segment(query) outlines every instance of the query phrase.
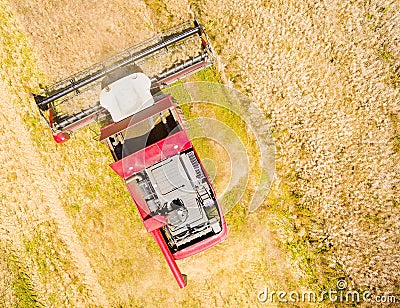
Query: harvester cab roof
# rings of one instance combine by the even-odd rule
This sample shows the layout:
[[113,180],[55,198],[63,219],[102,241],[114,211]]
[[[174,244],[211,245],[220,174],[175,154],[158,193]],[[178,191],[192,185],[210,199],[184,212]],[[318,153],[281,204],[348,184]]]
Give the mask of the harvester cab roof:
[[143,73],[137,72],[139,73],[134,73],[115,81],[101,90],[100,97],[100,105],[108,111],[112,118],[113,122],[118,122],[154,104],[154,100],[150,91],[151,85],[151,80]]

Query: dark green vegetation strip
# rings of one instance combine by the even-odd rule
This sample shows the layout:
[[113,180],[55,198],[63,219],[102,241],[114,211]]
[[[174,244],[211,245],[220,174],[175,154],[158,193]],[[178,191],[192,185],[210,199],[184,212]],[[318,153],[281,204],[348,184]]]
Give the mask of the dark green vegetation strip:
[[9,300],[12,300],[14,307],[28,308],[33,307],[40,307],[43,305],[37,300],[37,296],[33,288],[31,280],[26,270],[22,265],[19,260],[16,253],[12,251],[11,246],[4,243],[0,247],[0,260],[2,272],[2,281],[0,291],[0,306],[5,307],[10,304]]

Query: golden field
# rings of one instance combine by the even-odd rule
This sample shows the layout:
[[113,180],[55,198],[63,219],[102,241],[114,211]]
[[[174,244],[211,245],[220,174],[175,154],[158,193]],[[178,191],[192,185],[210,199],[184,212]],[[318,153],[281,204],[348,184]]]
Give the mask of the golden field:
[[[165,1],[151,0],[49,1],[27,0],[23,1],[3,1],[0,5],[0,77],[1,141],[0,160],[2,164],[0,222],[0,306],[11,307],[94,307],[203,307],[268,306],[256,300],[258,292],[267,286],[272,290],[313,290],[317,292],[335,287],[338,278],[344,278],[351,289],[370,290],[376,294],[399,294],[400,248],[399,192],[400,188],[400,3],[396,1],[233,1]],[[56,145],[41,120],[29,92],[39,91],[39,84],[52,83],[185,20],[192,18],[194,13],[205,24],[217,55],[218,73],[223,82],[245,93],[262,109],[276,145],[276,175],[270,193],[262,206],[254,213],[249,213],[247,204],[253,191],[250,184],[241,202],[227,217],[230,232],[227,240],[215,248],[178,263],[189,279],[187,288],[179,290],[156,245],[146,232],[123,183],[107,165],[112,161],[106,147],[95,141],[89,129],[79,132],[66,144]],[[256,172],[255,163],[251,163],[251,172]]]

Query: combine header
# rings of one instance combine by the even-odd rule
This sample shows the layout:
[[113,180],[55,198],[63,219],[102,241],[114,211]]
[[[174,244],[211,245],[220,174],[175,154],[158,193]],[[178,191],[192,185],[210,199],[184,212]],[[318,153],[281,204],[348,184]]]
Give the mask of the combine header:
[[209,179],[185,129],[182,114],[173,97],[162,93],[161,89],[189,75],[212,65],[213,53],[207,36],[200,24],[195,21],[170,30],[166,33],[127,50],[103,62],[45,89],[42,93],[33,95],[41,115],[51,129],[54,139],[58,144],[67,141],[73,132],[95,121],[101,124],[100,138],[109,148],[114,160],[110,167],[123,179],[140,214],[146,229],[158,244],[173,274],[181,288],[186,286],[186,280],[174,260],[186,258],[211,247],[224,240],[227,235],[226,223]]

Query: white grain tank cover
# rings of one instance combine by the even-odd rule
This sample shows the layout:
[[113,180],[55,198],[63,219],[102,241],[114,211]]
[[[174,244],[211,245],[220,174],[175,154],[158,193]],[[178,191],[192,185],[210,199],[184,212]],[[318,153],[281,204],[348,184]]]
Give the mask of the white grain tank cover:
[[118,80],[112,83],[100,91],[100,105],[109,111],[114,122],[118,122],[154,104],[154,100],[150,92],[151,81],[144,73],[134,73]]

